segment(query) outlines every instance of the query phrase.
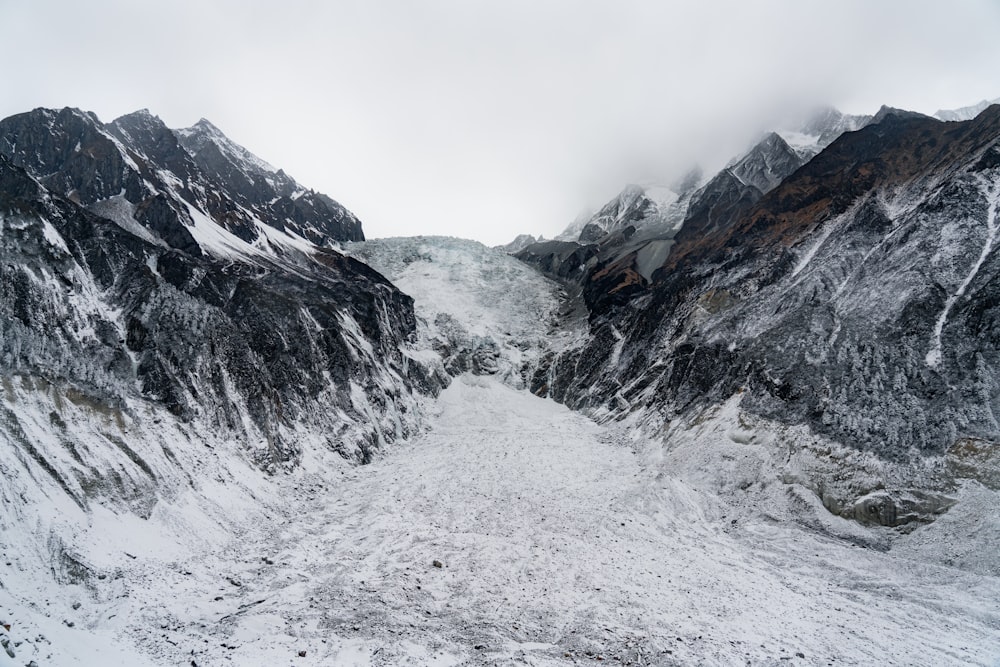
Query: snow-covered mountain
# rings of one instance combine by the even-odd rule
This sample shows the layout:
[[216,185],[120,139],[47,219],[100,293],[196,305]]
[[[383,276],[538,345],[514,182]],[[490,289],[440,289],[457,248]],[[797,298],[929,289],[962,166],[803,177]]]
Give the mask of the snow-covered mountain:
[[495,247],[508,253],[513,254],[532,244],[543,242],[545,240],[543,236],[539,235],[538,237],[528,234],[519,234],[509,243]]
[[[874,480],[842,486],[843,464],[815,464],[809,484],[830,512],[893,526],[928,521],[952,505],[952,493],[969,478],[992,485],[1000,460],[987,453],[1000,435],[994,415],[999,395],[997,346],[989,333],[994,299],[996,195],[1000,185],[1000,107],[992,107],[972,121],[950,125],[930,118],[888,113],[860,131],[846,134],[757,202],[720,194],[719,203],[692,212],[654,268],[641,249],[593,263],[577,278],[590,308],[591,336],[585,348],[554,363],[547,383],[553,396],[573,406],[620,417],[655,406],[665,424],[744,391],[743,407],[781,423],[805,424],[816,433],[895,462]],[[972,468],[965,462],[970,455],[980,463]],[[528,250],[518,256],[538,263]]]
[[869,118],[826,110],[792,133],[770,133],[710,179],[695,174],[672,186],[631,186],[578,226],[585,240],[536,241],[513,255],[471,241],[434,237],[364,241],[357,218],[232,142],[207,121],[173,131],[145,110],[105,124],[86,112],[38,110],[0,121],[0,561],[1,665],[188,664],[563,665],[592,660],[619,664],[850,663],[994,664],[1000,656],[1000,511],[1000,340],[996,337],[1000,187],[1000,105],[965,121],[947,122],[886,108]]
[[1000,98],[990,100],[984,100],[976,104],[952,110],[938,110],[933,116],[944,121],[964,121],[973,119],[989,107],[996,104],[1000,104]]
[[806,159],[792,148],[778,133],[771,132],[740,159],[728,167],[729,171],[739,179],[744,185],[753,186],[763,194],[773,189],[787,176],[805,163]]
[[324,194],[303,187],[280,169],[276,169],[229,139],[217,128],[204,118],[191,127],[174,131],[181,145],[190,153],[201,170],[245,208],[279,229],[286,230],[305,238],[316,245],[335,247],[337,241],[359,241],[364,239],[360,221],[348,210]]
[[832,107],[826,107],[818,110],[809,115],[804,122],[790,128],[781,129],[776,132],[805,159],[810,159],[844,133],[857,131],[872,121],[873,115],[855,115],[845,114]]
[[51,569],[58,582],[97,586],[107,570],[87,544],[87,532],[103,517],[110,522],[174,516],[178,534],[210,527],[227,534],[235,528],[214,485],[232,485],[232,496],[244,504],[233,515],[257,515],[271,505],[249,501],[269,473],[296,468],[320,456],[366,462],[385,444],[410,436],[421,427],[420,400],[441,390],[418,360],[406,355],[416,326],[411,299],[365,264],[302,238],[263,208],[244,207],[219,181],[207,177],[171,133],[146,112],[117,120],[110,128],[82,111],[37,111],[0,121],[0,442],[6,463],[0,484],[4,553],[17,577],[3,580],[7,593],[33,600],[38,573]]
[[281,255],[284,248],[302,239],[333,249],[337,242],[364,239],[359,222],[350,212],[324,195],[304,189],[281,171],[275,171],[244,149],[238,148],[207,121],[176,133],[146,110],[124,116],[105,125],[93,114],[67,108],[61,110],[39,109],[0,120],[0,154],[38,178],[43,186],[148,239],[189,253],[219,256],[252,254]]
[[773,188],[845,132],[855,131],[890,112],[906,113],[883,107],[877,116],[846,115],[829,106],[811,114],[804,122],[792,128],[767,133],[743,153],[735,157],[716,175],[706,180],[698,168],[691,170],[676,182],[669,184],[628,185],[597,212],[581,214],[554,240],[607,245],[607,237],[624,233],[630,236],[629,227],[637,231],[646,230],[642,237],[660,236],[669,237],[675,233],[688,215],[693,201],[717,198],[720,190],[736,188],[742,192],[736,198],[747,196],[756,199]]

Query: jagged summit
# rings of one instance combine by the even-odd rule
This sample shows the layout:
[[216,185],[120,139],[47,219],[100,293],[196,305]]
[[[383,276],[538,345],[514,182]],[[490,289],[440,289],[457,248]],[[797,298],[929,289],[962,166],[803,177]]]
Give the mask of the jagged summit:
[[764,194],[777,186],[782,180],[805,162],[806,158],[795,150],[776,132],[770,132],[741,158],[729,167],[729,171],[744,184],[752,186]]
[[0,151],[56,192],[115,222],[142,238],[197,255],[208,254],[249,259],[261,255],[279,256],[296,246],[336,247],[339,242],[364,239],[360,220],[333,199],[305,188],[225,136],[218,128],[204,120],[185,130],[173,131],[147,109],[126,114],[104,125],[94,113],[67,108],[61,110],[39,109],[0,120]]
[[543,236],[536,237],[529,234],[520,234],[508,243],[497,246],[495,247],[509,254],[515,254],[530,245],[543,242],[545,240]]
[[240,205],[278,229],[290,231],[318,245],[329,246],[339,241],[358,241],[364,239],[360,221],[351,212],[326,195],[304,188],[282,170],[276,168],[230,139],[217,127],[205,118],[192,126],[175,132],[182,146],[191,154],[198,165],[211,179],[228,192]]
[[246,171],[260,174],[275,173],[280,171],[250,151],[229,139],[219,128],[207,119],[202,118],[192,126],[174,130],[181,142],[192,154],[196,154],[209,144],[213,144],[217,149],[224,153],[235,163],[241,163]]
[[930,118],[918,112],[891,107],[887,105],[882,105],[871,120],[871,124],[877,124],[891,117],[896,118]]

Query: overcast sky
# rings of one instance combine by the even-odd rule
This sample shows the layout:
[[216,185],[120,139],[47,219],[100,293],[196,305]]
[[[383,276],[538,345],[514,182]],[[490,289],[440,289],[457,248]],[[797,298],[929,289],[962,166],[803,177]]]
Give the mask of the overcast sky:
[[4,70],[0,117],[34,108],[73,106],[96,112],[104,121],[145,106],[172,127],[188,126],[205,116],[240,143],[306,185],[331,195],[359,215],[368,237],[443,233],[501,244],[520,232],[554,236],[586,206],[597,207],[630,180],[666,179],[696,161],[709,168],[743,148],[760,131],[817,104],[829,103],[849,113],[873,113],[882,103],[929,113],[1000,97],[1000,3],[995,0],[905,1],[711,1],[459,0],[257,1],[141,2],[134,0],[0,0]]

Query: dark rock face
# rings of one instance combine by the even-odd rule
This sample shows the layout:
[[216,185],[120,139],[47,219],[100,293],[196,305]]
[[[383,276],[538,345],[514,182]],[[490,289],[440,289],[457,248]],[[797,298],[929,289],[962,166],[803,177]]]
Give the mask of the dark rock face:
[[[128,147],[106,130],[95,115],[68,108],[60,111],[39,109],[0,120],[0,150],[14,165],[25,168],[49,190],[84,206],[119,200],[128,204],[130,210],[127,217],[135,224],[149,230],[167,244],[194,254],[200,254],[201,250],[190,231],[191,221],[183,197],[192,195],[186,186],[178,192],[164,181],[155,163],[145,159],[136,149]],[[192,161],[181,158],[170,162],[182,172],[177,176],[190,184]],[[160,156],[168,151],[160,148]]]
[[240,240],[270,253],[281,253],[265,232],[266,227],[297,234],[318,245],[333,247],[338,241],[363,240],[360,222],[349,211],[325,195],[304,189],[280,170],[274,171],[205,120],[186,130],[173,131],[145,109],[103,125],[95,115],[74,109],[53,110],[38,109],[0,121],[0,152],[40,180],[46,188],[111,219],[135,233],[137,227],[151,232],[151,237],[190,254],[200,254],[207,249],[195,238],[196,218],[202,215]]
[[359,220],[348,210],[328,196],[304,188],[281,170],[273,171],[260,160],[232,141],[207,120],[203,119],[193,126],[176,132],[179,141],[190,153],[204,174],[218,187],[231,195],[240,206],[251,212],[264,223],[278,229],[287,229],[318,245],[330,245],[337,241],[363,241],[364,237]]
[[[993,107],[971,122],[948,123],[887,113],[881,122],[843,136],[755,204],[742,203],[734,188],[721,187],[712,207],[692,203],[692,213],[650,284],[634,280],[628,262],[594,267],[583,289],[590,309],[592,338],[582,350],[552,362],[546,386],[553,397],[579,407],[598,407],[619,415],[641,406],[654,406],[668,420],[700,404],[717,403],[746,388],[745,408],[785,423],[803,424],[842,443],[896,460],[913,454],[943,455],[959,438],[1000,441],[1000,341],[995,334],[1000,267],[996,249],[1000,172],[992,158],[1000,141],[1000,107]],[[720,211],[720,203],[740,203]]]
[[79,203],[87,203],[117,195],[123,190],[135,200],[143,196],[146,190],[137,171],[130,168],[127,156],[103,130],[100,121],[94,116],[75,109],[66,108],[59,111],[40,109],[10,117],[0,122],[0,151],[16,165],[38,175],[45,186]]
[[684,223],[676,237],[680,239],[689,238],[698,238],[721,230],[746,211],[763,196],[761,190],[754,186],[745,183],[729,169],[724,169],[695,194],[691,201]]
[[[262,444],[249,452],[255,463],[268,470],[296,461],[303,450],[295,433],[321,434],[327,447],[363,463],[381,445],[408,434],[416,424],[413,391],[436,392],[433,376],[402,353],[416,329],[412,301],[366,264],[325,248],[249,245],[261,236],[260,219],[206,174],[168,128],[144,111],[102,126],[93,115],[69,109],[58,112],[39,110],[0,121],[0,367],[3,377],[61,387],[108,409],[134,412],[141,404],[170,414],[182,423]],[[194,215],[203,215],[198,225],[219,225],[247,243],[247,253],[217,256],[191,233]]]
[[547,241],[530,245],[514,255],[525,262],[534,265],[547,275],[569,281],[581,280],[596,263],[598,252],[597,246],[591,245],[582,245],[574,242],[556,241]]
[[805,160],[789,146],[785,140],[775,132],[770,133],[740,160],[728,170],[743,183],[757,189],[762,194],[771,190],[803,164]]

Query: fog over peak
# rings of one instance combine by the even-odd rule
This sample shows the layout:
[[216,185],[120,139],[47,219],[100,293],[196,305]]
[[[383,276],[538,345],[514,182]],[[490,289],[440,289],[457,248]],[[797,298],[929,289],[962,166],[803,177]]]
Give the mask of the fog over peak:
[[40,106],[73,106],[95,111],[105,121],[146,106],[172,127],[188,127],[204,116],[238,142],[307,185],[331,194],[362,218],[368,236],[450,234],[500,244],[523,232],[552,236],[566,226],[583,206],[596,207],[628,182],[674,179],[697,163],[708,173],[769,129],[784,126],[824,104],[845,112],[874,114],[882,104],[928,113],[965,106],[1000,95],[994,72],[1000,67],[1000,4],[973,0],[956,5],[925,1],[795,3],[790,1],[658,3],[629,0],[613,3],[430,0],[345,1],[318,7],[302,0],[279,3],[221,1],[208,6],[188,0],[154,5],[105,0],[85,4],[43,1],[0,6],[2,24],[20,27],[5,38],[8,67],[0,116]]

